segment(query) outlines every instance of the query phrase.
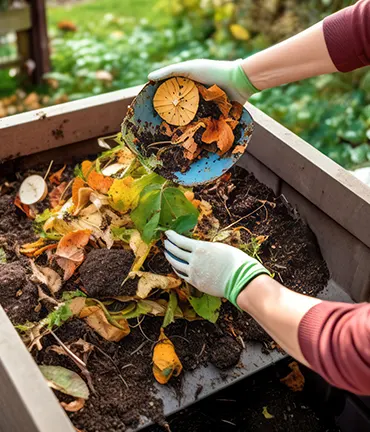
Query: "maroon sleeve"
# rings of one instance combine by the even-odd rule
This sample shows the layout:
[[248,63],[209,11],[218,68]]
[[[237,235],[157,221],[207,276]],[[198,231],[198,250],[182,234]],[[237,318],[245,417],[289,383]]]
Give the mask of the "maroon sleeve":
[[342,72],[347,72],[370,64],[370,0],[360,0],[355,4],[340,11],[326,18],[323,25],[325,41],[332,60],[338,70]]
[[311,367],[331,384],[338,387],[360,395],[370,395],[370,303],[350,304],[335,302],[323,302],[311,308],[305,315],[300,322],[298,333],[300,347],[305,358]]

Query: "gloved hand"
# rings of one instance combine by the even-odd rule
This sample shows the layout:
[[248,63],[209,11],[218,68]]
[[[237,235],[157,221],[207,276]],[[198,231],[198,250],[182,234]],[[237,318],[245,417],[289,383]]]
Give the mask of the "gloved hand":
[[231,100],[235,100],[244,105],[251,95],[259,91],[252,84],[246,75],[241,65],[242,60],[230,61],[220,61],[201,59],[197,59],[171,65],[152,72],[148,76],[148,80],[156,81],[175,76],[180,76],[188,78],[210,86],[215,84],[225,91]]
[[263,274],[271,275],[266,268],[258,261],[247,254],[236,248],[225,244],[214,242],[208,242],[187,238],[171,230],[166,232],[167,239],[164,243],[165,247],[165,256],[170,263],[177,274],[186,281],[201,291],[214,296],[226,298],[237,307],[236,301],[239,294],[256,276]]

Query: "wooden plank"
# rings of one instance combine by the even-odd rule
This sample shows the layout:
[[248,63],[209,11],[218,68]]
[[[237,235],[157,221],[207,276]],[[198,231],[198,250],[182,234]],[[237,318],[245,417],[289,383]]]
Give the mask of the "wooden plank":
[[32,58],[35,63],[35,68],[32,74],[32,80],[34,84],[40,84],[43,80],[44,74],[50,71],[51,67],[47,29],[47,25],[45,5],[45,0],[27,0],[30,2],[32,26],[30,32]]
[[31,47],[30,30],[23,30],[16,33],[17,37],[17,47],[18,55],[20,63],[21,77],[21,85],[29,84],[30,79],[28,71],[27,63],[31,56]]
[[7,117],[0,119],[0,161],[28,155],[97,137],[109,135],[119,131],[122,120],[130,103],[141,87],[140,86],[85,99]]
[[13,9],[1,12],[0,13],[0,34],[5,34],[29,29],[31,26],[31,18],[30,9],[28,5],[24,5],[21,9]]
[[247,151],[260,161],[283,180],[365,244],[370,248],[370,231],[367,226],[370,218],[370,188],[364,184],[347,171],[290,131],[256,108],[247,103],[246,108],[250,111],[256,125],[255,130]]
[[0,307],[0,383],[0,431],[9,432],[74,432],[75,430],[51,389],[47,386],[46,381],[1,306]]
[[316,236],[322,254],[327,264],[332,279],[357,302],[370,301],[370,249],[324,213],[290,186],[283,181],[281,192],[292,206],[298,210],[299,214]]

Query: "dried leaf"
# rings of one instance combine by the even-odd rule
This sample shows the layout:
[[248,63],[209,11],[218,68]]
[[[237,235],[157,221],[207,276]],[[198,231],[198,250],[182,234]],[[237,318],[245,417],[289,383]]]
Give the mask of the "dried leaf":
[[225,118],[227,118],[232,107],[232,105],[229,101],[227,96],[225,92],[216,85],[209,87],[208,89],[202,85],[198,84],[198,88],[201,95],[205,101],[211,101],[215,103],[218,107]]
[[305,383],[305,379],[300,370],[298,363],[294,361],[289,364],[289,366],[292,371],[292,372],[288,374],[285,378],[281,379],[280,381],[289,387],[293,392],[302,391]]
[[89,186],[93,189],[104,194],[107,194],[109,189],[113,183],[113,179],[97,172],[94,168],[94,164],[90,161],[82,161],[81,168],[82,172]]
[[206,125],[206,129],[202,136],[202,141],[205,143],[210,144],[214,142],[216,143],[219,150],[219,154],[222,155],[226,153],[232,146],[235,138],[233,132],[231,128],[226,121],[222,118],[219,119],[209,118],[202,119]]
[[265,407],[264,405],[262,413],[266,419],[271,419],[275,417],[269,413],[266,405]]
[[71,412],[77,412],[83,408],[85,404],[85,399],[81,398],[79,398],[69,403],[64,402],[60,402],[61,405],[66,411]]
[[199,93],[196,85],[193,81],[186,78],[179,77],[175,77],[167,80],[159,86],[153,98],[153,106],[156,111],[167,123],[178,126],[182,126],[190,123],[194,118],[198,109],[199,103]]
[[48,267],[42,267],[38,266],[31,260],[30,262],[33,274],[33,281],[41,283],[47,286],[52,294],[54,294],[59,291],[62,285],[61,279],[58,273],[52,269]]
[[136,294],[139,298],[144,299],[148,296],[153,289],[158,288],[163,290],[167,290],[175,288],[181,285],[181,280],[170,276],[159,275],[148,272],[135,271],[129,273],[129,277],[133,278],[137,275],[140,279],[139,280]]
[[168,137],[172,137],[173,132],[172,128],[167,122],[163,121],[162,122],[159,129],[162,134],[168,136]]
[[131,248],[135,255],[135,259],[131,270],[134,272],[139,271],[148,256],[152,246],[152,243],[148,244],[143,241],[139,231],[133,229],[130,239],[129,244]]
[[232,105],[229,115],[230,113],[230,117],[234,120],[239,121],[242,115],[243,111],[243,105],[236,101],[232,101]]
[[[86,187],[82,187],[78,189],[77,194],[77,198],[74,209],[73,214],[74,216],[78,215],[85,206],[90,202],[90,198],[91,194],[93,191],[93,189]],[[96,208],[95,206],[95,210],[96,212]]]
[[62,182],[60,185],[54,188],[53,189],[49,194],[49,198],[51,207],[54,208],[62,204],[60,200],[67,186],[67,182]]
[[83,262],[84,258],[84,248],[90,240],[91,230],[81,230],[66,234],[59,242],[56,253],[57,257],[57,262],[60,267],[65,271],[64,276],[64,280],[68,280],[73,274],[77,267]]
[[62,175],[66,167],[66,165],[64,165],[61,169],[55,172],[49,176],[49,181],[53,184],[58,185],[60,184]]
[[161,328],[159,337],[158,342],[155,347],[153,353],[153,374],[157,381],[161,384],[165,384],[169,381],[172,376],[177,376],[181,373],[182,369],[182,365],[175,351],[174,345],[172,343],[166,336],[164,332],[163,328]]
[[72,201],[76,209],[77,205],[78,207],[79,202],[79,198],[78,193],[80,189],[85,187],[85,183],[83,179],[80,177],[76,177],[73,182],[72,187]]
[[86,323],[92,328],[101,336],[105,339],[112,342],[118,342],[130,333],[130,328],[126,319],[118,319],[117,322],[122,328],[119,328],[109,323],[104,312],[100,307],[93,306],[82,309],[80,316],[81,318],[85,318]]
[[14,201],[14,205],[18,207],[22,212],[26,214],[26,216],[30,219],[35,219],[36,215],[33,209],[28,205],[22,203],[18,194],[17,194]]
[[78,374],[72,371],[60,366],[47,366],[41,365],[39,367],[42,373],[46,379],[48,383],[49,387],[62,392],[66,394],[77,398],[88,399],[89,395],[89,390],[86,384]]
[[245,152],[246,148],[246,146],[242,145],[238,145],[236,146],[235,146],[232,152],[232,154],[243,154]]

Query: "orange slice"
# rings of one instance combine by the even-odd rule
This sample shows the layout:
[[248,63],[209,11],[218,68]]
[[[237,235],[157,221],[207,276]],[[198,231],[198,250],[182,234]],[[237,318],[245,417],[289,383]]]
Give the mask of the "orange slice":
[[169,124],[179,126],[183,126],[189,124],[194,118],[198,109],[199,103],[199,92],[195,83],[191,80],[179,77],[175,77],[167,80],[158,87],[153,99],[153,104],[154,108],[161,118],[165,120]]

